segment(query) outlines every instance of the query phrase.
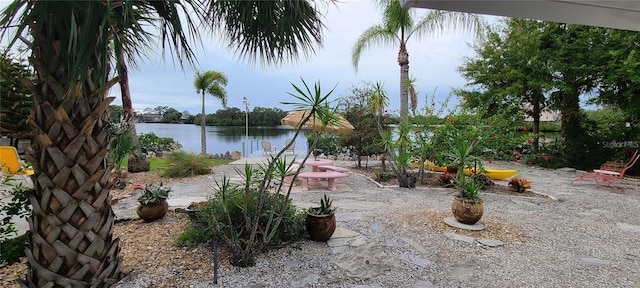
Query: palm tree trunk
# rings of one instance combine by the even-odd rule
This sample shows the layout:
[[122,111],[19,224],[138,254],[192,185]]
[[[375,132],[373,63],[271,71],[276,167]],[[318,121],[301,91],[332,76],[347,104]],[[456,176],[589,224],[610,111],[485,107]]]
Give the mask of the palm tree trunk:
[[133,173],[146,171],[150,171],[150,164],[146,157],[142,152],[139,141],[135,125],[135,120],[133,111],[132,102],[129,86],[128,77],[128,69],[123,55],[121,52],[118,56],[118,74],[120,78],[120,87],[125,119],[128,123],[132,133],[133,144],[136,148],[135,157],[128,159],[128,171]]
[[533,97],[533,129],[534,137],[532,145],[532,152],[537,155],[539,148],[540,123],[541,112],[542,108],[541,106],[543,97],[543,93],[539,90],[535,90]]
[[205,136],[206,130],[206,125],[205,104],[205,92],[203,89],[202,96],[202,101],[201,120],[201,124],[200,122],[201,128],[201,153],[202,155],[206,155],[206,134]]
[[408,91],[406,86],[409,75],[409,65],[408,54],[405,43],[401,43],[397,61],[400,67],[400,114],[402,122],[408,120]]
[[[29,247],[25,250],[29,267],[26,286],[32,287],[107,287],[119,280],[121,263],[119,241],[113,238],[112,232],[114,216],[111,206],[109,192],[113,183],[110,179],[110,171],[105,165],[108,154],[107,148],[112,138],[107,129],[109,124],[108,107],[113,98],[105,98],[105,93],[114,82],[104,83],[99,55],[94,56],[93,69],[88,70],[85,82],[70,87],[66,60],[61,54],[60,43],[41,36],[38,29],[32,29],[38,49],[34,49],[30,60],[38,76],[33,83],[26,81],[33,95],[34,105],[29,123],[33,127],[35,135],[27,156],[36,173],[33,178],[35,192],[29,198],[33,210],[29,220]],[[42,51],[55,51],[52,56]]]

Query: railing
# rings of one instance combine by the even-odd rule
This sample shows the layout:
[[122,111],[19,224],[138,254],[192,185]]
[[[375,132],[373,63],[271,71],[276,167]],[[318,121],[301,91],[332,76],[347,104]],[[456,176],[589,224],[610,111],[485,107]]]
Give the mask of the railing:
[[261,139],[255,138],[247,140],[246,140],[242,142],[242,147],[243,157],[247,157],[255,152],[262,150],[260,143]]

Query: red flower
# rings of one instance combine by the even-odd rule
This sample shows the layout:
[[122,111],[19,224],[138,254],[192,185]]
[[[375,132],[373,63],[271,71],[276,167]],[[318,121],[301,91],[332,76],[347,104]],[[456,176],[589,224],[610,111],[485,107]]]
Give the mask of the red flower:
[[388,110],[384,110],[384,113],[388,113]]
[[522,127],[522,131],[527,131],[528,130],[526,125],[523,125]]
[[497,134],[493,134],[493,138],[497,138]]
[[417,130],[416,129],[414,133],[416,134],[418,134],[421,133]]
[[533,142],[531,138],[530,138],[526,141],[530,144]]
[[453,124],[454,122],[454,118],[449,118],[448,120],[450,124]]
[[547,155],[545,155],[542,157],[544,161],[549,161],[550,157]]
[[488,163],[491,164],[492,163],[492,159],[488,159]]
[[431,106],[435,106],[436,104],[437,103],[433,102],[432,101]]
[[467,101],[467,97],[465,96],[463,96],[463,101]]

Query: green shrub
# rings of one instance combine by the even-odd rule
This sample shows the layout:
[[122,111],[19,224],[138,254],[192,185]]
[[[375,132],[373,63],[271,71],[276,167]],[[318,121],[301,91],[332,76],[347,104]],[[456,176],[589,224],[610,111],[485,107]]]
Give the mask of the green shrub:
[[380,182],[385,182],[396,177],[394,173],[382,171],[376,171],[375,176],[376,174],[375,181]]
[[214,167],[214,162],[205,155],[199,154],[189,153],[179,150],[181,151],[175,151],[169,154],[168,158],[171,162],[170,166],[160,173],[162,177],[179,178],[189,177],[197,175],[205,175],[211,173],[211,167]]
[[0,203],[0,214],[4,216],[0,220],[0,263],[5,262],[11,264],[19,261],[20,257],[24,256],[24,249],[26,245],[27,239],[25,235],[18,236],[15,225],[12,221],[12,217],[16,216],[20,218],[26,218],[31,212],[31,206],[28,199],[29,194],[33,193],[33,188],[24,186],[20,183],[14,186],[12,177],[8,177],[2,180],[2,185],[12,186],[10,192],[11,198],[9,202]]
[[197,246],[201,244],[207,244],[208,240],[211,236],[209,230],[205,229],[197,228],[192,226],[187,228],[175,239],[175,245],[181,247],[185,247],[192,248]]
[[[335,134],[329,133],[323,133],[325,134],[320,134],[314,155],[318,155],[322,154],[327,155],[337,155],[341,149],[340,142],[340,137]],[[310,133],[307,137],[307,141],[310,148],[316,136],[316,133]]]
[[181,146],[179,143],[175,142],[173,138],[167,137],[158,137],[155,133],[151,132],[149,133],[145,133],[138,135],[139,144],[142,151],[144,153],[151,151],[157,152],[158,151],[170,151],[179,149]]
[[[191,247],[200,244],[205,244],[214,239],[219,240],[225,240],[216,233],[214,219],[219,223],[221,231],[227,231],[231,227],[241,240],[249,237],[246,227],[251,223],[245,223],[244,206],[249,214],[255,213],[257,204],[258,193],[252,190],[248,195],[247,204],[245,207],[245,194],[238,186],[225,192],[217,191],[215,197],[198,206],[198,219],[202,219],[206,223],[199,223],[189,228],[180,235],[176,241],[176,245]],[[305,214],[298,211],[294,205],[289,202],[285,211],[285,215],[274,236],[267,245],[276,246],[285,243],[302,239],[305,232]],[[272,209],[276,209],[278,214],[285,200],[285,195],[266,193],[264,207],[259,220],[260,231],[268,231],[267,226]],[[225,207],[229,212],[229,219],[225,211]],[[271,220],[270,228],[275,224]],[[231,222],[230,226],[228,218]]]
[[5,261],[9,265],[20,261],[20,258],[25,256],[24,250],[27,244],[28,239],[26,234],[10,239],[6,239],[0,242],[0,263]]

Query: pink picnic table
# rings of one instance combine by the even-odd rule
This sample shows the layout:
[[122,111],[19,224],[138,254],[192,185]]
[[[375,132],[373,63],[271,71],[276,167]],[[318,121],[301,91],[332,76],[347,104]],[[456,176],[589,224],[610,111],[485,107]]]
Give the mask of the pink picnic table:
[[[333,163],[333,161],[325,159],[309,159],[304,163],[305,167],[307,165],[312,167],[312,171],[315,172],[316,172],[320,171],[318,167],[321,166],[332,165]],[[303,160],[302,159],[300,160],[296,160],[296,163],[301,164],[302,164]]]
[[[332,165],[333,161],[325,159],[307,159],[307,160],[304,164],[306,167],[307,165],[312,167],[312,172],[322,172],[319,166]],[[309,185],[319,185],[320,179],[321,178],[310,178],[309,181]],[[299,159],[301,160],[296,160],[296,164],[297,163],[302,165],[303,159]]]
[[344,173],[332,171],[327,171],[323,172],[303,172],[298,175],[302,180],[302,191],[309,191],[309,185],[311,185],[311,181],[314,179],[326,178],[328,183],[327,190],[333,191],[337,191],[336,184],[336,180],[342,178],[346,175]]

